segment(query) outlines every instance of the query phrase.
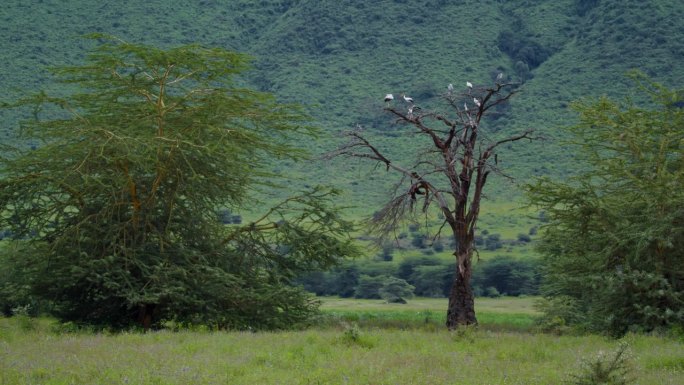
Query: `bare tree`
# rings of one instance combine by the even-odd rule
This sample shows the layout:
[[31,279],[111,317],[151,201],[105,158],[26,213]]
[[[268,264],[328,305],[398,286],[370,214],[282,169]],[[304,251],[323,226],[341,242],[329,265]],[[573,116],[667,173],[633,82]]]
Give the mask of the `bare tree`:
[[499,171],[496,150],[501,144],[531,138],[532,129],[514,135],[498,139],[489,139],[481,129],[481,123],[484,116],[495,112],[497,107],[507,102],[516,92],[514,83],[502,83],[499,75],[493,87],[474,87],[469,82],[465,92],[455,94],[452,85],[442,97],[450,113],[430,112],[419,108],[410,98],[399,101],[389,100],[385,111],[396,117],[397,122],[417,129],[410,137],[427,139],[429,150],[427,154],[421,154],[412,166],[406,167],[390,159],[364,136],[360,128],[345,133],[349,140],[336,150],[327,154],[328,159],[339,156],[364,158],[379,162],[402,177],[394,196],[370,221],[371,230],[384,238],[391,235],[400,223],[419,210],[426,213],[430,207],[436,207],[444,219],[438,234],[448,225],[454,240],[454,254],[456,261],[454,279],[450,293],[446,324],[449,329],[477,323],[474,307],[474,295],[470,284],[472,273],[472,258],[475,251],[474,245],[475,233],[484,187],[491,172]]

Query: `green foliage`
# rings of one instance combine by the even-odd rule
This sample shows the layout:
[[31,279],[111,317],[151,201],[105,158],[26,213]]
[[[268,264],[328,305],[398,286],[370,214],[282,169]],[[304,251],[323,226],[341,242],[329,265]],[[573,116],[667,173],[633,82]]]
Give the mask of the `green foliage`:
[[33,296],[31,292],[31,281],[40,267],[27,263],[23,256],[16,252],[19,250],[14,245],[8,245],[9,241],[4,241],[2,250],[0,250],[0,314],[7,316],[11,316],[15,314],[15,309],[29,309],[28,314],[32,316],[36,316],[46,310],[47,304]]
[[[572,118],[566,103],[580,96],[624,95],[629,87],[618,77],[630,68],[640,68],[660,80],[680,84],[684,78],[677,65],[683,56],[679,23],[661,21],[683,19],[684,4],[671,0],[659,0],[653,3],[636,0],[565,0],[465,2],[429,1],[415,13],[404,2],[388,0],[353,6],[336,1],[321,0],[314,6],[304,1],[263,0],[258,2],[246,0],[188,2],[173,0],[97,4],[81,0],[73,0],[68,3],[5,1],[0,31],[7,38],[0,42],[0,87],[5,90],[3,102],[39,89],[61,89],[44,69],[49,66],[79,63],[92,45],[76,37],[96,31],[124,37],[128,41],[168,47],[195,42],[245,52],[255,57],[255,68],[242,80],[252,88],[276,93],[280,99],[302,103],[326,131],[359,124],[376,131],[398,157],[409,152],[411,146],[402,139],[404,132],[387,127],[387,117],[378,112],[385,92],[405,93],[417,98],[421,106],[432,103],[450,82],[461,88],[466,80],[482,85],[503,69],[507,80],[519,81],[517,62],[499,47],[499,37],[506,32],[512,32],[519,51],[528,46],[537,54],[539,46],[551,54],[536,68],[528,64],[524,93],[510,103],[510,111],[500,118],[501,129],[510,132],[523,127],[536,127],[551,140],[511,150],[511,156],[499,158],[510,174],[520,180],[533,175],[566,175],[577,167],[571,155],[564,153],[555,140],[565,134],[554,128]],[[283,171],[298,173],[353,190],[353,196],[365,196],[364,202],[353,202],[368,211],[376,210],[379,198],[392,182],[363,183],[349,164],[333,164],[322,167],[282,167]],[[14,122],[18,115],[2,115],[2,141],[16,141]],[[493,179],[491,196],[508,198],[518,190]],[[305,141],[301,144],[317,151],[332,144],[329,139]],[[20,141],[25,146],[35,145],[34,141]]]
[[527,295],[537,295],[540,279],[537,260],[520,260],[509,257],[502,256],[498,256],[485,261],[481,261],[476,267],[476,271],[473,277],[473,285],[476,291],[488,296],[504,294],[512,296]]
[[424,297],[431,297],[435,298],[448,296],[452,281],[453,281],[454,268],[451,264],[442,262],[443,263],[432,265],[427,264],[414,266],[412,274],[409,277],[408,281],[415,287],[415,294]]
[[394,246],[390,243],[385,243],[382,247],[381,251],[377,256],[378,259],[388,262],[393,260],[393,258]]
[[413,297],[415,288],[404,280],[394,277],[387,277],[383,283],[382,287],[379,290],[379,294],[381,298],[390,303],[406,303],[406,299],[409,299]]
[[[235,77],[248,66],[246,57],[230,51],[191,45],[168,49],[132,44],[102,35],[92,35],[101,42],[84,65],[60,68],[54,72],[72,93],[59,97],[42,93],[15,103],[12,107],[32,109],[35,117],[22,123],[24,137],[42,141],[35,150],[17,149],[3,158],[0,186],[0,224],[11,231],[16,242],[3,250],[11,254],[4,269],[26,276],[20,283],[29,287],[34,298],[52,303],[51,311],[63,320],[122,328],[137,324],[148,328],[166,320],[234,328],[282,328],[306,321],[317,305],[305,292],[290,283],[300,271],[327,268],[355,251],[346,236],[351,227],[330,204],[338,192],[317,187],[282,201],[249,225],[227,226],[217,220],[216,210],[221,207],[239,208],[257,204],[254,197],[259,188],[276,186],[266,166],[275,159],[294,160],[304,157],[304,152],[292,144],[294,138],[311,137],[315,132],[297,106],[278,104],[272,95],[237,87]],[[0,290],[11,290],[12,280]],[[59,110],[57,115],[42,111]]]
[[[566,296],[575,299],[586,326],[616,335],[634,329],[647,331],[684,324],[684,215],[683,208],[684,161],[683,154],[684,112],[681,91],[670,90],[635,73],[640,90],[651,98],[651,104],[643,107],[628,102],[622,105],[605,98],[577,103],[575,107],[580,115],[580,122],[573,130],[577,139],[573,142],[588,165],[587,171],[566,182],[543,179],[528,187],[532,202],[544,211],[550,220],[544,227],[539,249],[544,255],[545,293],[550,296]],[[580,321],[575,317],[567,322]]]
[[362,274],[359,278],[354,294],[354,298],[381,299],[380,291],[383,287],[388,276],[373,276]]
[[[332,296],[366,298],[385,298],[380,295],[383,284],[390,280],[396,280],[411,286],[414,295],[422,297],[443,298],[448,296],[453,279],[454,267],[451,258],[445,259],[434,256],[405,257],[401,262],[377,262],[360,259],[334,268],[327,272],[313,272],[302,275],[298,280],[307,290],[321,296]],[[496,256],[479,262],[475,266],[472,283],[474,292],[479,296],[497,295],[518,296],[539,294],[540,276],[537,259],[519,259],[506,256]]]
[[549,49],[543,47],[538,43],[530,40],[517,34],[517,33],[510,30],[507,30],[500,33],[498,39],[498,46],[500,50],[508,55],[513,62],[518,63],[525,68],[523,74],[516,64],[516,69],[519,73],[520,77],[524,79],[529,75],[529,71],[539,66],[549,57],[551,53]]
[[488,234],[484,239],[484,245],[486,250],[488,250],[492,251],[500,249],[503,245],[501,241],[501,235],[499,234]]
[[537,309],[542,312],[542,316],[537,318],[537,323],[541,330],[545,332],[549,332],[561,334],[571,331],[571,325],[577,328],[581,325],[586,324],[586,314],[583,313],[577,299],[569,296],[560,295],[541,299],[535,304]]

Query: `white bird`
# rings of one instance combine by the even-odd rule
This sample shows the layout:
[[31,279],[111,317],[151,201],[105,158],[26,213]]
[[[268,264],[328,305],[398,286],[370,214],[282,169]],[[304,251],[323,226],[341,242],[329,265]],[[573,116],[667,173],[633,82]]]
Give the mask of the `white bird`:
[[473,84],[471,82],[467,81],[466,84],[467,87],[469,88],[473,88]]
[[384,101],[386,102],[386,105],[389,109],[389,104],[394,98],[393,94],[390,93],[385,95]]
[[468,112],[467,102],[466,104],[464,101],[464,108],[465,112]]
[[497,76],[496,80],[497,78],[497,82],[498,81],[502,80],[503,76],[503,72],[500,72]]
[[405,101],[405,102],[409,103],[413,103],[414,102],[413,98],[409,97],[404,94],[402,94],[402,96]]
[[473,99],[473,100],[475,104],[479,107],[481,106],[481,102],[476,98]]
[[408,109],[408,113],[407,117],[410,119],[414,118],[413,117],[413,113],[414,107],[412,106],[411,105]]
[[454,89],[453,84],[449,83],[447,89],[448,87],[448,91],[450,95],[452,93]]

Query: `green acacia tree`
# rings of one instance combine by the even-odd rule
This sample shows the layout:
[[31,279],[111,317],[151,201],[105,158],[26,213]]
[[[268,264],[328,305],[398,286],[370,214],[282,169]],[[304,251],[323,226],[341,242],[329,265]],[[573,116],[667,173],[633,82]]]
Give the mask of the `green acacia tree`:
[[567,181],[559,182],[543,179],[528,187],[532,203],[543,210],[550,222],[544,227],[539,248],[542,253],[545,275],[544,291],[560,308],[548,307],[552,316],[557,309],[566,322],[581,324],[592,329],[619,335],[631,329],[651,330],[674,325],[684,326],[684,182],[684,93],[651,82],[642,75],[634,74],[640,88],[652,102],[642,107],[630,102],[622,104],[604,98],[576,103],[574,107],[579,113],[580,123],[571,129],[576,138],[574,145],[587,163],[586,171]]
[[274,187],[273,176],[266,171],[274,159],[302,159],[304,152],[292,144],[293,137],[309,138],[316,133],[306,122],[306,117],[297,106],[278,104],[272,96],[236,86],[234,78],[248,66],[245,55],[193,45],[164,50],[148,46],[131,44],[106,36],[94,35],[100,42],[84,65],[57,69],[56,73],[67,89],[76,90],[65,97],[51,97],[44,93],[18,102],[13,107],[31,107],[35,117],[22,124],[22,136],[42,142],[35,150],[16,150],[3,158],[0,197],[2,227],[10,230],[15,241],[6,248],[5,262],[27,277],[22,283],[35,296],[52,304],[52,312],[64,320],[121,327],[139,324],[147,328],[166,320],[239,328],[283,328],[306,319],[317,306],[301,289],[291,286],[291,280],[301,270],[325,268],[354,251],[346,234],[351,227],[329,206],[336,192],[318,188],[298,194],[273,207],[253,223],[226,227],[217,220],[216,210],[225,207],[238,208],[255,204],[255,190]]

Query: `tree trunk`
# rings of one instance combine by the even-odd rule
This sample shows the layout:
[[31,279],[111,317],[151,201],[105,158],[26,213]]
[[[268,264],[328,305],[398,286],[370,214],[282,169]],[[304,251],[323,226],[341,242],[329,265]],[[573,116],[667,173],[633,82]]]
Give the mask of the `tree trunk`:
[[464,258],[462,272],[457,262],[453,283],[450,294],[447,315],[446,325],[450,331],[462,325],[473,325],[478,323],[475,315],[474,302],[474,296],[470,282],[472,273],[470,256]]
[[152,324],[153,318],[153,313],[156,306],[153,304],[140,304],[139,307],[138,317],[138,321],[145,331],[149,330]]

